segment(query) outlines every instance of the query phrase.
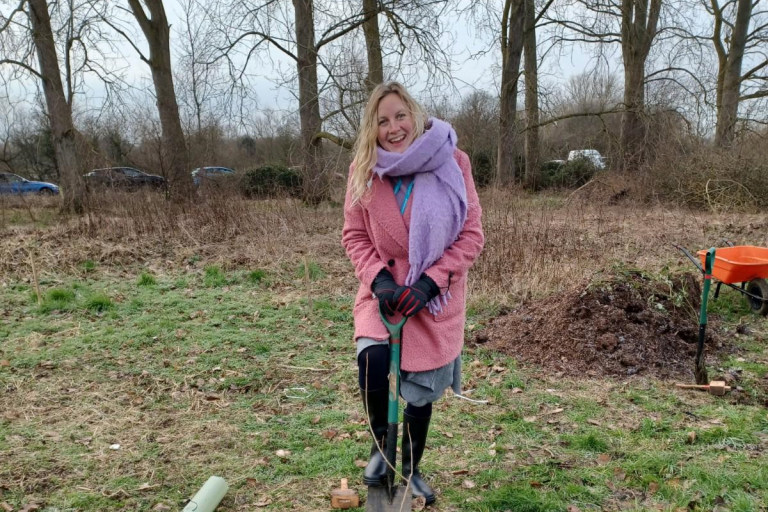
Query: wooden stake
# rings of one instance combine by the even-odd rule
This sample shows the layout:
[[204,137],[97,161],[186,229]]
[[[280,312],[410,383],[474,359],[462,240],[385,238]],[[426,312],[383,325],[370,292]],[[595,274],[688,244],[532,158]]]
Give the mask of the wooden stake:
[[311,289],[311,285],[310,274],[307,256],[306,257],[306,253],[303,257],[305,274],[304,276],[306,287],[308,303],[309,309],[311,313],[313,310],[313,306]]
[[39,285],[36,268],[35,266],[33,254],[30,251],[29,257],[35,289],[36,292],[38,305],[42,305],[42,298]]

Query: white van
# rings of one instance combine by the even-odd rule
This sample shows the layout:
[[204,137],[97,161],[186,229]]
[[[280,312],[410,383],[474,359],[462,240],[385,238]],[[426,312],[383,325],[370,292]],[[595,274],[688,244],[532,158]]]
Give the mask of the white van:
[[590,160],[597,169],[602,170],[606,168],[604,157],[597,150],[591,149],[583,149],[581,150],[573,150],[569,152],[567,160],[571,161],[583,158]]

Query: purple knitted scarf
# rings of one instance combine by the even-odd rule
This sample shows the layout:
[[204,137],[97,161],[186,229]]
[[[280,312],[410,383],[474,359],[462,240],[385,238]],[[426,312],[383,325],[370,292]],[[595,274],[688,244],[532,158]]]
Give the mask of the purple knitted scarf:
[[[410,269],[405,282],[408,286],[416,282],[424,271],[434,264],[453,243],[457,238],[467,217],[467,202],[466,187],[462,172],[454,158],[457,136],[450,124],[435,118],[429,118],[424,135],[419,136],[402,154],[385,151],[379,146],[374,173],[380,177],[413,175],[414,179],[412,212],[409,233],[409,259]],[[451,295],[447,292],[432,300],[428,306],[431,313],[436,315],[443,309],[441,304],[446,304]]]

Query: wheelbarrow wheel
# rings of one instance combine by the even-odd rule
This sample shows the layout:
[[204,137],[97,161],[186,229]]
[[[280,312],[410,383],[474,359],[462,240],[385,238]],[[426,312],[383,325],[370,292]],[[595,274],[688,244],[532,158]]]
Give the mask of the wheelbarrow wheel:
[[764,316],[768,316],[768,281],[762,278],[758,278],[749,282],[746,289],[746,292],[754,296],[761,297],[762,299],[750,296],[747,297],[751,308],[754,313]]

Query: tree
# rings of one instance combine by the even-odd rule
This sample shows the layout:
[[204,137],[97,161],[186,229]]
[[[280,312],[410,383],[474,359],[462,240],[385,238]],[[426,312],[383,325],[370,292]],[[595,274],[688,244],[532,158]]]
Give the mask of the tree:
[[[761,0],[734,0],[721,5],[718,0],[701,0],[704,6],[713,18],[713,28],[711,38],[718,60],[718,67],[716,97],[717,119],[715,141],[716,146],[724,147],[732,145],[736,135],[737,116],[740,102],[752,99],[768,97],[768,90],[765,86],[768,81],[768,76],[765,72],[768,67],[768,20],[765,15],[767,11],[754,11]],[[750,59],[752,66],[743,74],[742,68],[745,58]],[[758,87],[743,94],[742,87],[757,83]]]
[[557,37],[560,43],[578,43],[597,44],[601,54],[603,44],[620,44],[624,70],[624,85],[621,142],[622,161],[625,168],[636,168],[644,159],[644,119],[646,72],[647,61],[655,40],[660,31],[660,18],[662,10],[662,0],[623,0],[615,2],[604,2],[600,0],[577,0],[575,4],[561,3],[555,15],[547,15],[548,23],[555,23],[561,32]]
[[127,0],[132,13],[144,34],[149,47],[149,57],[139,52],[140,57],[150,68],[154,85],[162,132],[163,143],[170,170],[169,179],[172,195],[188,197],[192,186],[192,180],[189,169],[187,148],[179,114],[179,110],[174,87],[170,47],[170,28],[162,0],[143,0],[149,12],[149,17],[139,0]]
[[525,16],[525,0],[505,0],[501,21],[501,43],[502,61],[500,103],[499,140],[498,147],[496,183],[498,183],[515,176],[515,162],[517,155],[518,138],[516,125],[518,82],[521,57],[524,44],[523,36]]
[[[0,63],[12,64],[15,68],[14,73],[27,73],[39,79],[45,99],[57,165],[59,170],[63,195],[63,207],[64,211],[79,212],[85,211],[86,192],[78,150],[78,137],[73,124],[72,117],[71,103],[67,101],[59,67],[59,60],[47,2],[43,0],[22,0],[13,12],[4,20],[0,21],[0,33],[3,37],[3,48],[13,48],[17,51],[5,53],[8,57],[0,58]],[[26,3],[28,8],[26,12],[29,25],[20,22],[20,33],[12,34],[11,24],[17,24],[15,17],[23,12]],[[32,46],[37,57],[37,68],[29,60]],[[8,44],[15,37],[18,45]],[[33,45],[28,46],[23,43],[29,39]]]
[[525,95],[526,128],[525,137],[525,168],[524,185],[530,188],[535,188],[539,172],[539,127],[538,63],[537,54],[536,23],[537,19],[535,9],[535,0],[525,0],[524,31],[523,37],[524,41],[524,61]]

